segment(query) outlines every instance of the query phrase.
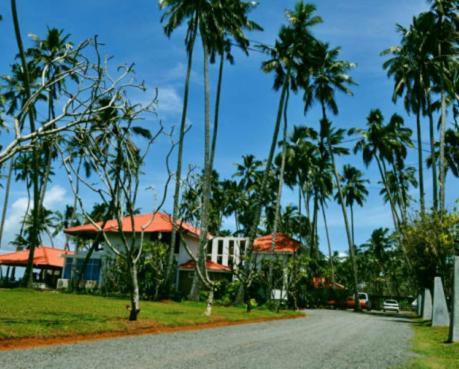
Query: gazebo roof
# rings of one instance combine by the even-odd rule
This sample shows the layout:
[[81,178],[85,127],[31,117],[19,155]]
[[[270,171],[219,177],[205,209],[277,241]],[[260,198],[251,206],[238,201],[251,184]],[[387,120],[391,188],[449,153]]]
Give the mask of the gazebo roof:
[[[276,236],[274,252],[277,253],[294,253],[298,250],[300,246],[300,242],[293,239],[287,235],[283,233],[276,233]],[[260,237],[254,240],[253,248],[255,252],[272,252],[272,233],[264,236]]]
[[[33,266],[39,268],[63,268],[65,260],[64,259],[64,255],[73,255],[73,252],[61,249],[54,248],[45,246],[36,247],[34,253]],[[29,255],[29,249],[20,251],[7,253],[0,255],[0,265],[15,266],[27,266]]]

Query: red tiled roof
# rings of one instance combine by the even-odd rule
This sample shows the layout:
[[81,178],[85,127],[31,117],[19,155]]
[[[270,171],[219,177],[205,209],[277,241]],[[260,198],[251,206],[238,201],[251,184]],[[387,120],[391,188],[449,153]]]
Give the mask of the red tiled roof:
[[[33,263],[34,267],[64,268],[64,255],[73,255],[73,252],[44,246],[39,247],[35,248],[34,255]],[[21,251],[8,253],[0,255],[0,264],[14,266],[26,266],[28,261],[29,254],[29,250],[23,250]]]
[[[227,266],[208,260],[206,262],[206,267],[208,271],[215,272],[231,272],[231,269]],[[178,266],[179,269],[184,269],[191,270],[195,268],[195,261],[190,259],[190,260]]]
[[[134,232],[139,234],[142,230],[146,233],[165,232],[165,233],[172,232],[172,228],[173,228],[171,216],[160,212],[153,214],[154,213],[135,215],[134,218]],[[95,234],[98,230],[92,223],[83,225],[72,227],[65,229],[64,232],[71,235]],[[177,220],[177,225],[187,232],[198,238],[200,234],[200,230],[187,223]],[[117,233],[119,229],[117,220],[113,219],[106,222],[104,229],[105,233]],[[133,231],[131,218],[129,215],[122,220],[122,231],[125,233],[132,233]],[[101,227],[103,222],[96,223]]]
[[[276,238],[274,252],[283,253],[293,253],[297,251],[300,246],[300,242],[293,239],[283,233],[277,233]],[[253,250],[257,252],[270,252],[272,248],[272,233],[267,235],[263,236],[254,240]]]
[[313,277],[311,281],[312,286],[315,288],[331,288],[333,287],[337,289],[345,289],[345,286],[341,284],[334,282],[336,283],[331,282],[328,278],[322,277]]

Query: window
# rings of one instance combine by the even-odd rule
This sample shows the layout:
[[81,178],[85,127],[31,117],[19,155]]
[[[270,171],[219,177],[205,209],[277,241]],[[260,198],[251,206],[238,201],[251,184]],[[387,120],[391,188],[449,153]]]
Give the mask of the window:
[[217,253],[217,263],[222,264],[223,262],[223,249],[224,243],[222,239],[221,239],[216,242],[218,242]]
[[71,273],[73,261],[73,258],[65,258],[65,263],[63,277],[65,279],[71,279]]
[[240,256],[243,257],[245,253],[246,242],[247,241],[243,240],[241,241],[240,242]]
[[234,240],[230,240],[229,243],[229,256],[230,258],[234,256]]
[[[100,276],[101,263],[101,259],[89,259],[82,279],[85,280],[94,280],[98,281]],[[82,271],[84,263],[84,259],[77,259],[77,269],[80,273]]]

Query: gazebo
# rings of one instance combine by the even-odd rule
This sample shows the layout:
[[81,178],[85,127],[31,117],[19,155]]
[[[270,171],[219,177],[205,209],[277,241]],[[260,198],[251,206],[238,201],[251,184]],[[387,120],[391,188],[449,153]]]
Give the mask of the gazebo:
[[[64,255],[73,255],[73,252],[66,250],[54,248],[46,246],[40,246],[34,249],[33,267],[41,270],[38,280],[54,286],[64,267]],[[27,266],[30,250],[25,250],[7,253],[0,255],[0,264],[9,267],[25,267]]]

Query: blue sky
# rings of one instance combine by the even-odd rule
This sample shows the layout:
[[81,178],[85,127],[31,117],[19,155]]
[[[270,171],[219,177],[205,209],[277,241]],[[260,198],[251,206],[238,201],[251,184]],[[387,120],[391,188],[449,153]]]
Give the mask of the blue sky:
[[[134,98],[146,101],[152,96],[154,87],[159,89],[158,117],[169,127],[178,124],[182,102],[183,85],[186,61],[183,41],[184,29],[178,29],[169,40],[164,34],[160,22],[160,12],[156,1],[87,0],[63,1],[42,0],[38,1],[18,1],[23,36],[32,33],[44,36],[48,26],[65,29],[75,44],[97,34],[103,44],[103,55],[112,56],[111,64],[135,63],[138,80],[143,80],[150,89],[147,95]],[[342,58],[358,64],[352,75],[358,84],[354,89],[354,97],[338,96],[340,114],[332,119],[337,127],[364,126],[366,117],[371,109],[379,107],[387,118],[395,112],[403,115],[410,127],[414,129],[414,117],[406,116],[400,104],[394,105],[391,101],[392,84],[382,69],[383,58],[378,55],[382,50],[398,42],[395,23],[407,25],[415,14],[427,9],[426,0],[323,0],[314,2],[325,23],[314,28],[313,33],[320,39],[342,48]],[[235,50],[236,64],[225,68],[221,109],[221,126],[215,164],[222,177],[230,176],[243,155],[251,153],[261,159],[266,157],[271,138],[278,95],[272,88],[272,76],[264,74],[259,68],[264,56],[254,52],[248,57]],[[391,225],[390,212],[378,196],[379,188],[376,167],[364,168],[360,158],[351,156],[340,160],[339,164],[349,163],[361,168],[370,182],[370,195],[364,208],[356,209],[356,243],[365,242],[374,228]],[[194,60],[190,101],[189,121],[192,127],[186,139],[185,158],[187,164],[202,166],[203,130],[203,112],[202,55],[198,47]],[[281,24],[285,22],[284,10],[294,6],[295,1],[264,0],[252,13],[253,19],[264,27],[264,31],[251,34],[249,38],[272,45]],[[10,11],[7,2],[1,2],[0,11],[4,19],[0,26],[0,73],[7,73],[16,51]],[[159,193],[165,180],[164,159],[169,143],[164,140],[153,148],[146,165],[143,187],[153,186]],[[12,193],[6,230],[2,249],[8,248],[7,244],[18,229],[18,223],[26,204],[25,191],[22,184],[14,184]],[[62,168],[56,168],[56,176],[51,183],[46,205],[57,210],[72,201],[71,191],[63,174]],[[317,128],[320,114],[317,105],[304,117],[301,96],[293,96],[290,101],[289,120],[291,124],[305,124]],[[341,212],[336,205],[331,204],[328,213],[333,248],[340,251],[347,250]],[[457,181],[450,178],[447,189],[447,203],[451,209],[459,195]],[[153,209],[156,197],[152,191],[143,190],[140,201],[144,211]],[[430,173],[426,172],[426,184],[427,199],[430,204],[431,181]],[[295,196],[288,189],[284,193],[284,204],[295,200]],[[211,66],[212,81],[211,92],[215,91],[216,67]],[[415,151],[411,151],[408,160],[409,164],[416,165]],[[325,240],[323,225],[319,223],[320,237]],[[87,193],[87,204],[96,198]],[[167,202],[165,210],[171,210],[171,201]],[[153,127],[158,121],[151,121]],[[427,135],[422,140],[428,142]],[[229,219],[227,226],[233,225]],[[3,203],[3,190],[0,197]]]

